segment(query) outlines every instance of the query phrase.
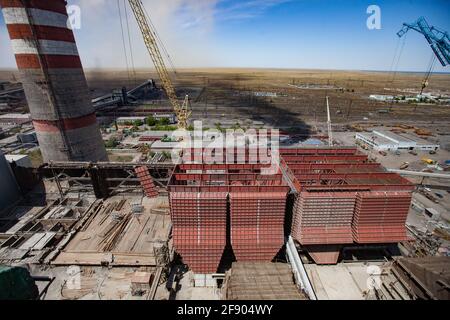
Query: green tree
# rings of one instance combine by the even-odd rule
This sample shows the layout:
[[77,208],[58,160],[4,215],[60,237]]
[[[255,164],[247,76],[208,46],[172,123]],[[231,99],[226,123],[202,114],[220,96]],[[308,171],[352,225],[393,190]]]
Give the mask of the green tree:
[[159,124],[164,126],[165,125],[169,125],[170,123],[170,122],[169,118],[163,118],[158,121]]
[[142,120],[138,119],[139,120],[135,120],[133,123],[133,124],[135,127],[139,127],[143,125],[144,124]]
[[156,119],[152,116],[150,116],[146,118],[146,124],[151,127],[155,126],[157,123]]
[[111,138],[106,142],[105,143],[105,147],[109,149],[114,148],[118,145],[118,143],[117,138],[113,137]]

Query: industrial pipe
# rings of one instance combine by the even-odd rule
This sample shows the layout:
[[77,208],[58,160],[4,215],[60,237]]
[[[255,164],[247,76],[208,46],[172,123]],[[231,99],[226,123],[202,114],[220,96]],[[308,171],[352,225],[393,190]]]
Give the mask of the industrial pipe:
[[317,300],[317,298],[310,282],[308,276],[301,260],[299,256],[295,245],[293,240],[290,235],[288,241],[286,245],[286,249],[288,256],[290,262],[293,269],[295,278],[302,288],[306,293],[311,300]]

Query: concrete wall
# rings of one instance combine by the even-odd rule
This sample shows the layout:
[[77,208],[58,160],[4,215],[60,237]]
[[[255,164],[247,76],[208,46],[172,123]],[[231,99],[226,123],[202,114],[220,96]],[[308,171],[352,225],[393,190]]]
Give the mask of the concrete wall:
[[0,177],[1,181],[0,186],[0,217],[4,210],[11,206],[21,198],[21,194],[18,185],[11,168],[5,157],[0,150]]

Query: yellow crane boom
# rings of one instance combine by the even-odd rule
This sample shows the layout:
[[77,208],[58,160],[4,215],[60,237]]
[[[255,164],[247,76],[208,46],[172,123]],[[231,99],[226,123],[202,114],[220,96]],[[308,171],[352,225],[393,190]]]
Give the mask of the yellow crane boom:
[[173,107],[178,120],[178,127],[182,129],[186,129],[188,125],[188,119],[190,116],[191,112],[188,108],[188,100],[187,96],[182,106],[177,97],[171,80],[158,46],[156,32],[153,28],[146,15],[141,0],[128,0],[141,32],[143,36],[144,41],[157,72],[161,80],[163,89],[164,89]]

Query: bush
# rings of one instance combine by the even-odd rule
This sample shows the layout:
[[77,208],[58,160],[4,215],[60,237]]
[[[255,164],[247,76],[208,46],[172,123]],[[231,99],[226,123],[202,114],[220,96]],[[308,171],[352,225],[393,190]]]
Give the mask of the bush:
[[169,160],[173,157],[171,157],[171,153],[167,151],[163,151],[162,154],[167,160]]
[[177,130],[177,128],[176,126],[164,125],[157,125],[151,128],[152,131],[173,131]]
[[151,127],[155,126],[157,123],[157,122],[153,116],[150,116],[146,118],[146,124]]
[[169,118],[163,118],[159,120],[158,123],[160,125],[169,125],[170,123],[170,122]]
[[114,137],[112,138],[111,138],[106,142],[105,143],[105,147],[109,149],[117,147],[118,143],[119,144],[116,138]]
[[141,120],[135,120],[133,123],[133,124],[135,127],[139,127],[143,125],[145,123]]

